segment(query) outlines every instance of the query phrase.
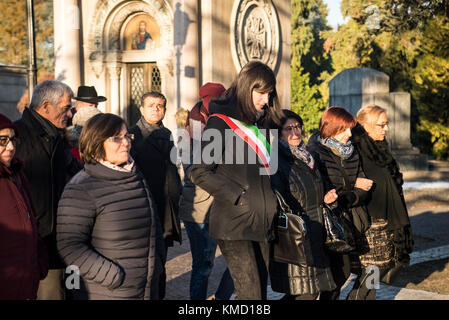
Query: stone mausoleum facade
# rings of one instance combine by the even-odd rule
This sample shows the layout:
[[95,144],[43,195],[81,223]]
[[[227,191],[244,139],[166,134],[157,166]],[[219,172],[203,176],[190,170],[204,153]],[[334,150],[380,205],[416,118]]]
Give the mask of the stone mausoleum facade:
[[140,115],[138,109],[141,95],[148,90],[160,90],[167,98],[167,114],[164,122],[171,129],[175,128],[174,114],[180,106],[189,110],[198,100],[198,89],[207,82],[219,82],[228,87],[243,65],[250,60],[259,60],[268,64],[276,73],[280,100],[284,108],[289,108],[290,96],[290,0],[130,0],[54,0],[55,61],[55,77],[69,84],[76,94],[78,85],[94,85],[99,95],[104,95],[109,99],[98,107],[103,111],[121,115],[131,125],[135,123]]

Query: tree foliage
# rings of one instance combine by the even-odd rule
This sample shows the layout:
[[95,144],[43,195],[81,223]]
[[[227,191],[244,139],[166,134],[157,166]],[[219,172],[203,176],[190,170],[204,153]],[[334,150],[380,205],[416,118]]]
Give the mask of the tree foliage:
[[292,56],[291,65],[291,86],[292,90],[291,101],[291,109],[300,115],[304,120],[306,131],[309,133],[317,127],[319,119],[326,106],[320,91],[320,86],[324,81],[326,75],[332,71],[331,62],[327,53],[323,51],[323,47],[325,40],[322,36],[323,32],[328,30],[326,18],[327,14],[327,10],[322,0],[292,0],[292,18],[291,22],[292,26],[291,47]]
[[349,21],[335,32],[329,31],[324,33],[325,43],[324,50],[330,54],[334,71],[325,81],[326,90],[329,80],[344,69],[355,67],[367,67],[382,71],[390,76],[390,91],[410,91],[412,99],[412,143],[418,146],[424,152],[431,153],[440,160],[449,156],[448,108],[449,94],[449,29],[448,16],[449,0],[420,1],[416,0],[342,0],[341,10],[344,17],[349,17]]
[[[0,63],[7,64],[24,65],[28,65],[28,45],[27,22],[26,1],[6,0],[1,0],[0,5]],[[48,77],[47,73],[54,73],[53,30],[53,8],[51,0],[34,0],[36,53],[38,72],[38,77]]]
[[430,134],[431,150],[437,158],[449,158],[449,40],[449,19],[444,16],[439,16],[434,19],[429,20],[424,31],[422,45],[420,48],[421,55],[417,58],[416,66],[414,72],[412,93],[417,101],[417,109],[419,117],[419,121],[417,135],[418,139],[422,139],[428,134]]

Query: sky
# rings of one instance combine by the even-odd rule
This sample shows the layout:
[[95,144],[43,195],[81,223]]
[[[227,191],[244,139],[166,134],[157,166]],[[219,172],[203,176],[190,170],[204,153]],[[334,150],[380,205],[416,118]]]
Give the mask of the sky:
[[337,26],[339,23],[340,25],[344,23],[345,22],[342,16],[340,9],[341,0],[323,0],[323,2],[327,5],[328,9],[328,17],[327,17],[329,26],[330,24],[335,30]]

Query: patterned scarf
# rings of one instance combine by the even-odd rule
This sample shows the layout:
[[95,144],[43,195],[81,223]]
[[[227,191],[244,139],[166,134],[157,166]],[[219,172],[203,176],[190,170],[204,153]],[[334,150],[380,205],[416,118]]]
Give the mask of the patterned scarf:
[[132,157],[130,155],[128,161],[123,164],[119,165],[116,165],[109,162],[105,160],[99,160],[98,162],[103,165],[111,169],[122,172],[130,172],[134,169],[135,163]]
[[310,153],[307,150],[304,141],[300,141],[302,142],[297,146],[294,146],[290,145],[285,141],[281,139],[280,138],[280,143],[286,148],[290,150],[291,152],[295,157],[303,162],[312,169],[314,168],[314,160]]
[[344,160],[345,160],[349,159],[352,155],[354,150],[354,147],[349,139],[345,145],[334,138],[330,137],[324,139],[321,143],[329,148],[337,151]]

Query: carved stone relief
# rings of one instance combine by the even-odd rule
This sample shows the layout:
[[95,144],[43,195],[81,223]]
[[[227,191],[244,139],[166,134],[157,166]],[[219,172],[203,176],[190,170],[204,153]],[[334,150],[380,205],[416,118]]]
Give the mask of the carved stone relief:
[[279,22],[275,8],[271,0],[239,0],[234,7],[231,37],[232,41],[233,54],[234,62],[238,71],[248,62],[252,60],[258,60],[264,62],[274,70],[278,62],[280,41],[281,36],[280,31]]

